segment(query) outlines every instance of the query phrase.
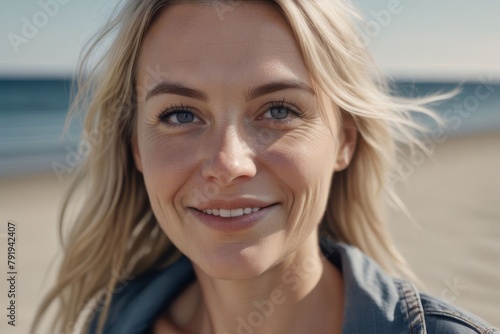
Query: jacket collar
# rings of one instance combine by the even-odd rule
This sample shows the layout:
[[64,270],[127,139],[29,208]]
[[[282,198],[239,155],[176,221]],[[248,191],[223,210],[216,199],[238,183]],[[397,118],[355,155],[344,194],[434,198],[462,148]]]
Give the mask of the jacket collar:
[[[343,333],[425,333],[424,325],[418,321],[423,315],[421,304],[415,288],[408,282],[396,279],[385,273],[375,262],[365,255],[356,247],[326,239],[321,239],[320,245],[325,257],[341,270],[344,283],[344,300]],[[164,270],[148,273],[123,284],[114,294],[104,332],[106,334],[124,333],[137,334],[145,333],[160,314],[166,305],[170,304],[184,289],[196,279],[191,262],[184,256]],[[89,333],[94,333],[96,328],[98,311],[91,320]]]
[[343,333],[425,333],[425,326],[423,322],[423,311],[418,293],[414,286],[409,282],[389,276],[378,264],[355,247],[344,243],[340,243],[325,239],[321,239],[321,247],[325,256],[342,271],[344,286],[344,298]]

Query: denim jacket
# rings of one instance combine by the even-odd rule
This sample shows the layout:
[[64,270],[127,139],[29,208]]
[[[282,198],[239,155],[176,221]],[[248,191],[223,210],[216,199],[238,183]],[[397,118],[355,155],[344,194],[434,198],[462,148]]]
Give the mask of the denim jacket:
[[[429,295],[418,292],[410,282],[389,276],[372,260],[354,246],[322,239],[321,248],[324,254],[342,273],[344,284],[344,309],[342,334],[366,333],[373,334],[403,333],[414,334],[471,334],[475,333],[488,334],[500,334],[500,330],[491,326],[476,316]],[[149,273],[122,284],[120,288],[115,291],[103,334],[145,334],[151,332],[151,325],[165,308],[170,303],[190,284],[196,279],[191,263],[185,256],[164,270]],[[98,311],[91,317],[88,334],[95,333]]]

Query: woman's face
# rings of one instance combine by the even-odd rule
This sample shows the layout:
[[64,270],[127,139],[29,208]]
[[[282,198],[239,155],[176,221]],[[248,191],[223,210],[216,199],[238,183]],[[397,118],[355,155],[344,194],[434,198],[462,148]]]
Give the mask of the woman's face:
[[325,209],[334,170],[344,168],[345,132],[326,122],[321,115],[309,75],[291,30],[280,14],[271,5],[254,2],[239,2],[233,7],[226,6],[224,12],[215,6],[189,4],[175,5],[162,12],[148,31],[141,48],[136,85],[138,96],[137,137],[134,141],[134,156],[137,167],[143,174],[151,205],[157,220],[169,239],[200,268],[210,276],[221,278],[250,278],[265,272],[305,245],[317,228]]

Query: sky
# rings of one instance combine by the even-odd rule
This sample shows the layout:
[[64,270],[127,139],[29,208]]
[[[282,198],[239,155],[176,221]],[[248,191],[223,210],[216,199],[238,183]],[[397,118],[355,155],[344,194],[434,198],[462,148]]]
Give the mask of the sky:
[[[363,13],[367,22],[361,31],[376,61],[386,73],[396,78],[412,79],[457,80],[479,80],[484,77],[500,82],[500,1],[496,0],[353,0]],[[103,24],[118,0],[0,0],[0,76],[70,76],[74,71],[81,47],[91,34]]]

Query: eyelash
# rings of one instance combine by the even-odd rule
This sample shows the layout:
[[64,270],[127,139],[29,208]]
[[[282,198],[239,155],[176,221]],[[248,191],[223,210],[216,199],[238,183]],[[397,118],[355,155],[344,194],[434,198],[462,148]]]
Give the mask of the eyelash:
[[[269,120],[276,124],[281,125],[285,125],[293,121],[293,117],[303,117],[304,113],[300,109],[293,101],[287,101],[284,99],[281,101],[275,101],[271,102],[269,106],[264,113],[266,113],[273,108],[279,107],[283,107],[290,111],[293,115],[284,119],[277,119],[269,118]],[[189,112],[193,114],[195,113],[191,111],[191,108],[184,106],[182,103],[179,105],[172,104],[170,107],[165,108],[157,117],[160,122],[167,125],[171,127],[181,127],[189,125],[190,123],[174,124],[167,121],[170,116],[183,112]],[[262,116],[258,117],[262,119]]]
[[194,114],[189,107],[185,107],[181,102],[180,106],[178,105],[173,104],[169,107],[165,108],[157,117],[160,122],[171,127],[182,127],[187,125],[191,123],[182,123],[176,124],[170,123],[167,121],[170,116],[183,112],[189,112],[193,114],[194,116]]
[[278,107],[283,107],[287,109],[293,114],[292,117],[288,117],[284,119],[268,119],[275,123],[279,125],[285,125],[291,122],[292,122],[294,117],[302,118],[304,114],[296,104],[292,101],[287,101],[284,99],[281,101],[273,101],[265,113],[266,113],[273,108]]

